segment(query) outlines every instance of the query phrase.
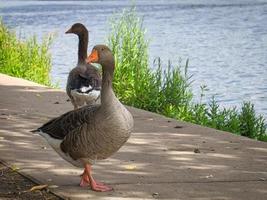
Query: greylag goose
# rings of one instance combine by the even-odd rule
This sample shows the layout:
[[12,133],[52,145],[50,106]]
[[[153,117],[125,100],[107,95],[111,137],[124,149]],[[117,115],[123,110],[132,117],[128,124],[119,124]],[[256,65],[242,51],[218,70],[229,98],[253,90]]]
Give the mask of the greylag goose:
[[48,122],[33,132],[37,132],[44,137],[56,152],[67,161],[78,167],[84,167],[84,171],[81,177],[80,186],[91,186],[92,190],[97,191],[110,191],[112,188],[102,183],[97,182],[93,179],[91,165],[97,160],[106,159],[114,153],[118,151],[123,144],[127,141],[133,128],[133,119],[130,113],[115,96],[112,87],[112,82],[115,63],[112,53],[108,47],[104,45],[98,45],[93,48],[92,52],[88,58],[88,62],[92,62],[99,63],[102,67],[102,77],[101,104],[95,105],[88,105],[75,110],[70,111]]
[[67,82],[66,91],[72,102],[74,109],[76,109],[85,105],[88,105],[100,103],[101,76],[98,70],[92,65],[85,62],[87,56],[88,36],[88,31],[84,25],[80,23],[72,24],[72,27],[65,33],[67,34],[72,33],[78,35],[79,40],[78,53],[78,61],[77,66],[70,71]]

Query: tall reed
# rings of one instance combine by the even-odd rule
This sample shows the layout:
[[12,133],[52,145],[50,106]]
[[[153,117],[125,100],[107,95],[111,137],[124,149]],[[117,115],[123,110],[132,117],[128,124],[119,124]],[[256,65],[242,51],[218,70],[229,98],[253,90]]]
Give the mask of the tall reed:
[[181,73],[180,66],[172,68],[170,62],[164,71],[159,57],[155,62],[157,65],[157,69],[153,72],[149,66],[148,55],[148,41],[145,37],[145,31],[143,27],[142,20],[137,16],[134,7],[129,10],[124,10],[122,14],[113,18],[111,21],[111,32],[108,39],[109,45],[113,51],[116,62],[116,70],[114,80],[114,88],[120,100],[129,105],[148,110],[165,114],[171,114],[174,107],[178,105],[186,107],[191,99],[192,95],[187,82],[187,65],[184,76]]

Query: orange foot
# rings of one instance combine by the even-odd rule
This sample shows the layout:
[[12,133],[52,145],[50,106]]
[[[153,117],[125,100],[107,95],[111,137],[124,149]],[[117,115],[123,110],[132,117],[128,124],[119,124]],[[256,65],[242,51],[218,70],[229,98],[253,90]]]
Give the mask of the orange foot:
[[112,191],[113,189],[112,187],[102,184],[104,183],[95,182],[91,182],[91,189],[98,192],[103,192]]
[[95,181],[92,175],[91,171],[91,166],[88,164],[86,164],[85,167],[83,174],[81,176],[80,186],[82,187],[86,187],[91,186],[91,188],[93,191],[102,192],[112,191],[113,189],[113,188],[104,184],[100,182]]

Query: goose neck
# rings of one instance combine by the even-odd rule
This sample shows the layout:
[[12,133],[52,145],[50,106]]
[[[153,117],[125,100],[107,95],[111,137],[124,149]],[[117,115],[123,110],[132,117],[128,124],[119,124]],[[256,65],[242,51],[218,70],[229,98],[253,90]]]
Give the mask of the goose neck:
[[112,88],[113,72],[112,70],[103,70],[102,81],[101,98],[101,104],[111,104],[111,103],[115,97],[115,95]]
[[78,35],[79,39],[78,54],[78,64],[84,64],[85,62],[86,56],[87,58],[87,54],[88,38],[88,32],[84,31],[86,32],[81,33],[83,34]]

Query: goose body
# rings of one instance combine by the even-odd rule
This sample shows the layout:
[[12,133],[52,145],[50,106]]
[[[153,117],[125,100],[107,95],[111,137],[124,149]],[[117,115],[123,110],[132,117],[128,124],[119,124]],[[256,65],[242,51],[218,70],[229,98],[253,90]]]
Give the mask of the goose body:
[[87,56],[88,36],[88,31],[84,25],[79,23],[76,23],[66,32],[67,34],[72,33],[77,35],[79,39],[78,52],[78,61],[77,66],[70,71],[67,82],[66,91],[71,100],[71,101],[74,106],[74,110],[85,105],[100,104],[101,77],[99,71],[92,65],[85,62]]
[[93,165],[96,160],[106,159],[119,150],[119,149],[128,139],[132,130],[133,124],[133,120],[131,115],[127,109],[118,101],[112,101],[111,104],[112,108],[107,109],[106,106],[102,107],[100,105],[86,106],[66,113],[48,122],[38,129],[40,133],[48,142],[51,147],[64,159],[77,167],[84,167],[83,162]]
[[87,105],[100,104],[100,98],[101,82],[101,78],[96,68],[80,64],[76,67],[70,71],[68,78],[67,84],[66,91],[71,100],[72,104],[73,104],[75,109]]
[[[101,95],[101,104],[95,105],[88,105],[66,113],[48,122],[36,130],[43,136],[52,147],[61,157],[75,166],[85,168],[80,185],[84,186],[87,184],[91,185],[92,189],[98,191],[109,191],[111,188],[102,184],[97,185],[91,174],[91,165],[97,160],[105,159],[117,152],[120,148],[129,138],[133,128],[133,119],[130,113],[116,97],[112,89],[112,82],[114,67],[114,58],[110,50],[105,45],[98,45],[94,47],[92,54],[88,57],[93,61],[97,61],[102,65],[103,71],[103,77]],[[97,55],[97,58],[96,58],[91,55]]]

